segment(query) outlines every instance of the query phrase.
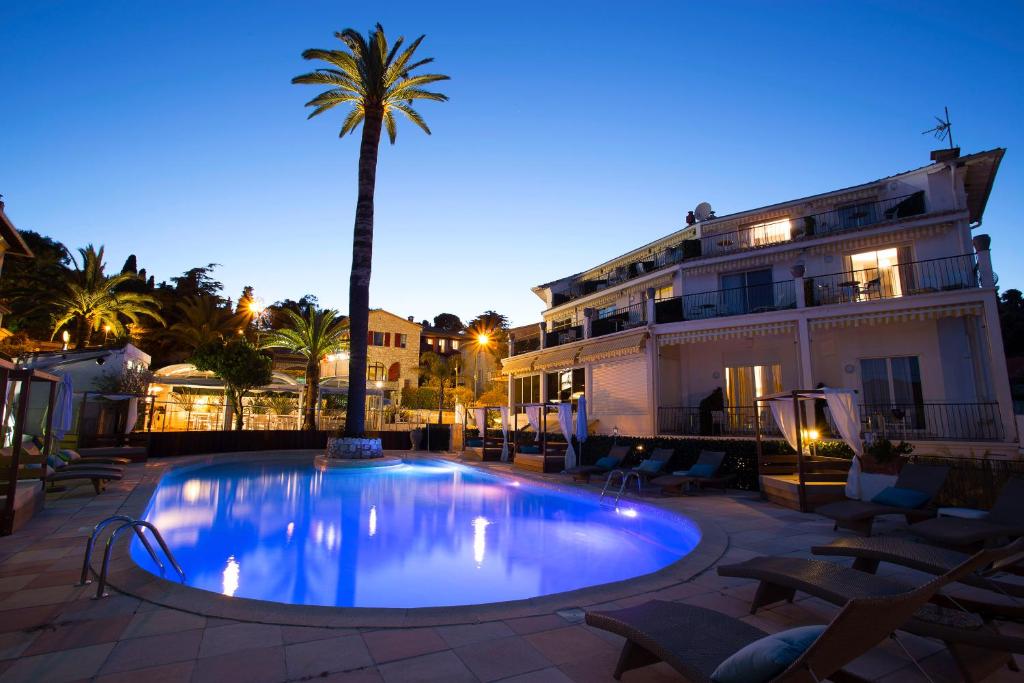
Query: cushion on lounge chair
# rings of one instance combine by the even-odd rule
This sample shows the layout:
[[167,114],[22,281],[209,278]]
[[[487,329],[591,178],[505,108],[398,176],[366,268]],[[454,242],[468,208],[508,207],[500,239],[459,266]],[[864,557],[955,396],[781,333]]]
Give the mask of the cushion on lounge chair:
[[599,459],[594,464],[596,467],[604,469],[613,469],[619,465],[621,461],[621,458],[610,455]]
[[466,439],[466,446],[471,447],[483,447],[483,438],[476,438],[474,439]]
[[715,473],[715,469],[713,465],[705,463],[697,463],[688,470],[684,476],[699,478],[709,478],[713,477]]
[[920,508],[929,502],[930,498],[927,493],[908,488],[892,487],[887,487],[873,497],[871,502],[894,507],[909,509],[915,509]]
[[540,447],[536,445],[522,445],[518,447],[518,452],[525,454],[540,454]]
[[641,462],[635,469],[636,471],[651,474],[659,472],[664,467],[665,461],[656,461],[652,459],[648,459]]
[[719,665],[711,675],[711,680],[717,683],[749,683],[755,681],[769,681],[784,671],[827,629],[826,625],[813,625],[794,628],[764,637],[742,648]]

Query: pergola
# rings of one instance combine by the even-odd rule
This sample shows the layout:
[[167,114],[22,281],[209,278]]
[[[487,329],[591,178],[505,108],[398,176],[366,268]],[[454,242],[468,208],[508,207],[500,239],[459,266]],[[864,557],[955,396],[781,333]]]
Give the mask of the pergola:
[[[4,436],[13,411],[14,422],[11,431],[10,456],[4,455],[0,460],[7,468],[6,495],[0,520],[0,535],[10,535],[14,528],[18,482],[25,472],[21,469],[23,452],[22,441],[26,431],[33,386],[37,383],[49,384],[45,422],[43,426],[43,457],[37,472],[40,483],[39,492],[41,496],[46,476],[46,459],[52,447],[53,416],[58,386],[61,380],[58,376],[39,370],[16,367],[13,363],[0,358],[0,416],[3,420]],[[14,386],[18,387],[17,400],[13,400]],[[31,477],[23,477],[27,479],[36,479],[34,470]]]

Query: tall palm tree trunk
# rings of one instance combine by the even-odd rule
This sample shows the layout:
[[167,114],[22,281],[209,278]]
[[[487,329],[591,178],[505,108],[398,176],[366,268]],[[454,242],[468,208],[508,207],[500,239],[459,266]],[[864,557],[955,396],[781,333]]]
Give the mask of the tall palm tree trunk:
[[320,379],[319,364],[318,360],[312,358],[307,364],[305,375],[305,391],[303,395],[303,417],[302,430],[316,430],[316,408],[319,396],[319,383]]
[[350,354],[349,379],[345,434],[349,437],[363,437],[365,430],[369,293],[372,259],[375,181],[378,151],[383,119],[383,106],[366,110],[363,124],[360,151],[358,177],[358,192],[353,239],[353,253],[350,280],[349,305],[350,327]]
[[91,332],[91,327],[87,317],[83,315],[77,317],[76,324],[76,337],[75,350],[80,350],[85,349],[90,340]]

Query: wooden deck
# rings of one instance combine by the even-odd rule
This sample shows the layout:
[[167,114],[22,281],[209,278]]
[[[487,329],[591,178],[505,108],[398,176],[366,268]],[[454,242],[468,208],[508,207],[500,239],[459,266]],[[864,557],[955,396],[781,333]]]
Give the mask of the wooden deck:
[[[779,474],[777,475],[761,475],[760,480],[761,490],[764,498],[776,504],[799,511],[799,486],[797,474]],[[824,504],[845,499],[845,482],[839,481],[805,481],[806,502],[809,510]]]

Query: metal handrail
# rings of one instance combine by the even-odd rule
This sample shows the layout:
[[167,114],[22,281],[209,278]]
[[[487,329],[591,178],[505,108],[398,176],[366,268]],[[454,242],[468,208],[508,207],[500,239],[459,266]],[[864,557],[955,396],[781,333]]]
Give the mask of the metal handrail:
[[138,537],[149,554],[160,570],[162,575],[165,571],[165,566],[159,559],[150,542],[145,538],[144,529],[149,529],[154,536],[168,561],[178,574],[181,581],[185,582],[185,574],[157,528],[149,522],[135,519],[125,515],[114,515],[103,520],[95,526],[88,540],[86,549],[81,578],[79,585],[87,585],[92,582],[88,577],[92,555],[96,538],[101,531],[108,525],[119,521],[123,523],[109,536],[106,544],[95,599],[99,599],[110,595],[105,591],[111,553],[116,540],[125,529],[131,529]]

